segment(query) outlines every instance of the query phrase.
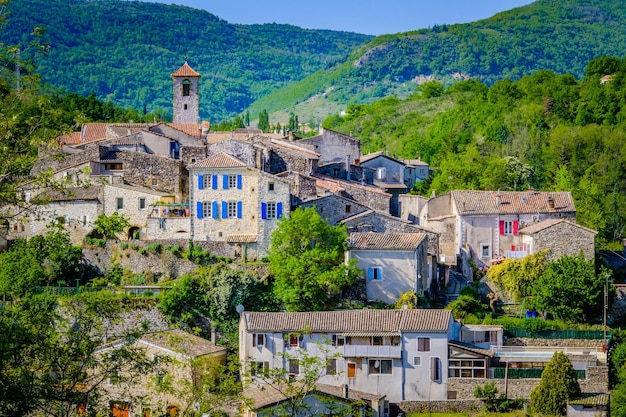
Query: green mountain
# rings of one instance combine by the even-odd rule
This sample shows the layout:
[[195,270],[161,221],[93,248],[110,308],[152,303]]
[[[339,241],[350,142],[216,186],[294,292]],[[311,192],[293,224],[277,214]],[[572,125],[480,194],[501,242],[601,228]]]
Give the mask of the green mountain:
[[353,50],[373,37],[367,35],[323,30],[306,30],[294,26],[273,24],[255,25],[240,25],[230,24],[207,12],[186,7],[133,1],[109,0],[11,0],[8,5],[9,21],[2,33],[2,42],[8,45],[20,44],[23,50],[22,58],[31,58],[33,50],[28,50],[27,45],[34,27],[44,26],[47,32],[43,39],[50,44],[48,56],[37,58],[38,70],[45,82],[68,91],[86,95],[93,92],[97,97],[123,106],[152,111],[162,109],[164,113],[171,113],[171,75],[185,60],[201,74],[201,116],[215,122],[241,112],[254,101],[276,90],[317,71],[344,61]]
[[306,120],[310,117],[319,118],[345,108],[348,103],[367,103],[375,99],[391,95],[406,97],[422,82],[432,77],[446,84],[463,79],[476,78],[490,85],[502,78],[518,79],[541,69],[563,74],[570,73],[579,79],[584,75],[585,65],[592,59],[601,55],[623,56],[626,50],[626,9],[623,1],[603,0],[540,0],[529,5],[501,13],[487,19],[468,24],[446,25],[399,34],[378,36],[357,50],[348,60],[329,69],[321,71],[262,98],[251,106],[252,115],[264,108],[273,113],[283,109],[301,115],[300,120]]

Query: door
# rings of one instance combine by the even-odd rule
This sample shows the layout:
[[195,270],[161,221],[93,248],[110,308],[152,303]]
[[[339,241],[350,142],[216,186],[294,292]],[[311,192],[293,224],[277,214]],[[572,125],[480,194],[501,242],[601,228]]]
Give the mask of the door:
[[129,417],[129,407],[128,403],[118,402],[114,403],[111,403],[111,413],[112,417]]
[[356,375],[356,363],[348,363],[348,378],[354,378]]

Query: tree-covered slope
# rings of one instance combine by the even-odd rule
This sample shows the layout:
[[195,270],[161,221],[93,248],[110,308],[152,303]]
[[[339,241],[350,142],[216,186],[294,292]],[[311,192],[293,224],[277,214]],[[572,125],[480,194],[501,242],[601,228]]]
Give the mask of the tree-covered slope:
[[441,26],[393,35],[379,36],[363,46],[346,61],[265,97],[251,107],[253,115],[258,109],[267,108],[270,112],[288,107],[304,120],[330,103],[336,108],[338,103],[362,103],[393,94],[403,98],[412,92],[417,84],[433,77],[446,83],[470,77],[479,79],[488,84],[504,78],[516,79],[539,70],[549,70],[559,73],[570,73],[579,78],[583,76],[586,63],[596,57],[604,55],[623,56],[626,50],[626,10],[623,2],[608,0],[539,0],[532,4],[501,13],[487,19],[468,24]]
[[421,86],[422,94],[416,94],[406,99],[386,98],[367,105],[350,105],[345,116],[332,116],[325,120],[324,126],[360,138],[364,152],[385,149],[403,158],[421,157],[435,168],[435,176],[416,186],[415,191],[427,196],[457,189],[512,190],[538,189],[571,191],[575,199],[578,223],[598,231],[598,243],[619,242],[626,236],[626,61],[616,57],[599,57],[588,63],[585,76],[580,81],[570,74],[560,75],[550,71],[540,71],[516,81],[505,79],[488,86],[475,80],[463,81],[452,85],[444,92],[442,85],[432,81]]
[[49,56],[38,59],[39,70],[45,82],[84,95],[95,93],[98,98],[112,101],[118,105],[151,111],[161,108],[171,113],[172,87],[170,76],[186,59],[201,75],[201,116],[216,121],[241,112],[255,100],[294,81],[344,60],[358,46],[373,37],[353,33],[318,30],[307,30],[288,25],[269,24],[261,25],[233,25],[207,12],[186,7],[145,2],[113,0],[10,0],[8,9],[11,13],[7,27],[3,32],[3,43],[22,45],[24,57],[28,57],[27,40],[34,27],[45,26],[50,47]]

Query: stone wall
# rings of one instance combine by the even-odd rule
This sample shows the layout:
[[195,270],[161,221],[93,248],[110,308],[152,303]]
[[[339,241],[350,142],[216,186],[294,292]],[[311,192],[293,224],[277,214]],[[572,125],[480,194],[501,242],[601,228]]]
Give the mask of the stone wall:
[[186,201],[188,194],[188,172],[183,168],[181,160],[175,160],[164,157],[135,152],[123,152],[122,157],[125,181],[134,184],[151,188],[173,194],[178,202]]
[[354,138],[325,128],[320,135],[309,138],[298,140],[298,145],[309,149],[320,154],[320,163],[331,162],[336,162],[345,160],[346,156],[350,156],[350,163],[354,163],[359,159],[361,154],[360,149],[360,142]]
[[292,205],[298,205],[305,201],[317,198],[318,194],[315,178],[304,175],[294,172],[290,172],[279,175],[279,177],[286,181],[290,184],[290,190],[292,197]]
[[186,165],[200,161],[207,157],[207,148],[204,146],[184,146],[180,148],[180,160]]
[[530,236],[534,239],[533,246],[533,252],[538,252],[544,250],[549,250],[548,259],[555,260],[560,258],[565,255],[570,256],[577,256],[582,252],[585,259],[590,260],[594,259],[595,255],[595,233],[590,230],[568,222],[562,222],[537,232]]
[[332,225],[337,225],[340,221],[370,210],[369,208],[356,202],[337,195],[331,195],[304,202],[299,207],[306,208],[314,207],[320,216],[328,221]]
[[211,156],[220,152],[224,152],[239,159],[251,167],[262,169],[262,166],[257,166],[257,152],[262,152],[262,150],[256,148],[256,147],[249,143],[237,140],[228,139],[209,146],[208,150]]
[[44,158],[39,158],[35,163],[31,171],[32,175],[36,175],[47,169],[51,169],[53,171],[57,171],[62,169],[65,167],[69,167],[91,161],[96,161],[100,159],[100,151],[99,146],[95,145],[94,146],[90,146],[82,152],[70,154],[59,152],[53,155],[48,156]]
[[373,188],[343,181],[338,185],[341,190],[341,194],[344,196],[373,209],[385,213],[390,213],[390,205],[391,195]]

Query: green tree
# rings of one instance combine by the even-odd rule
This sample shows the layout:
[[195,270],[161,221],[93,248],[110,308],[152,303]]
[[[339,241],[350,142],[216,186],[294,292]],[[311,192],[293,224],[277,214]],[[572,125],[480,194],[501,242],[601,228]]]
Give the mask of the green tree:
[[422,98],[429,98],[438,97],[444,94],[444,85],[440,82],[435,80],[431,80],[421,84],[418,89],[421,93]]
[[508,259],[501,263],[490,267],[487,274],[490,279],[501,288],[512,296],[515,301],[519,302],[526,297],[531,296],[535,283],[542,274],[546,266],[546,252],[541,252],[529,255],[521,259]]
[[322,310],[328,308],[332,296],[337,294],[346,286],[353,283],[360,273],[354,262],[344,265],[344,254],[347,249],[347,235],[345,226],[331,226],[313,208],[299,209],[292,212],[290,217],[281,219],[271,238],[271,246],[269,252],[270,270],[274,278],[274,291],[277,298],[284,304],[288,311]]
[[100,214],[94,222],[94,229],[93,231],[94,237],[110,239],[114,239],[118,233],[122,232],[130,226],[129,219],[115,212],[112,215],[108,216],[104,214]]
[[266,133],[269,132],[270,127],[269,120],[269,116],[267,110],[263,109],[264,110],[261,110],[258,116],[259,119],[258,126],[259,129]]
[[549,415],[560,416],[565,415],[566,404],[568,400],[572,399],[580,395],[581,392],[576,373],[568,357],[562,352],[556,352],[546,366],[542,373],[541,380],[538,386],[533,389],[531,393],[531,408],[533,412],[542,415]]

